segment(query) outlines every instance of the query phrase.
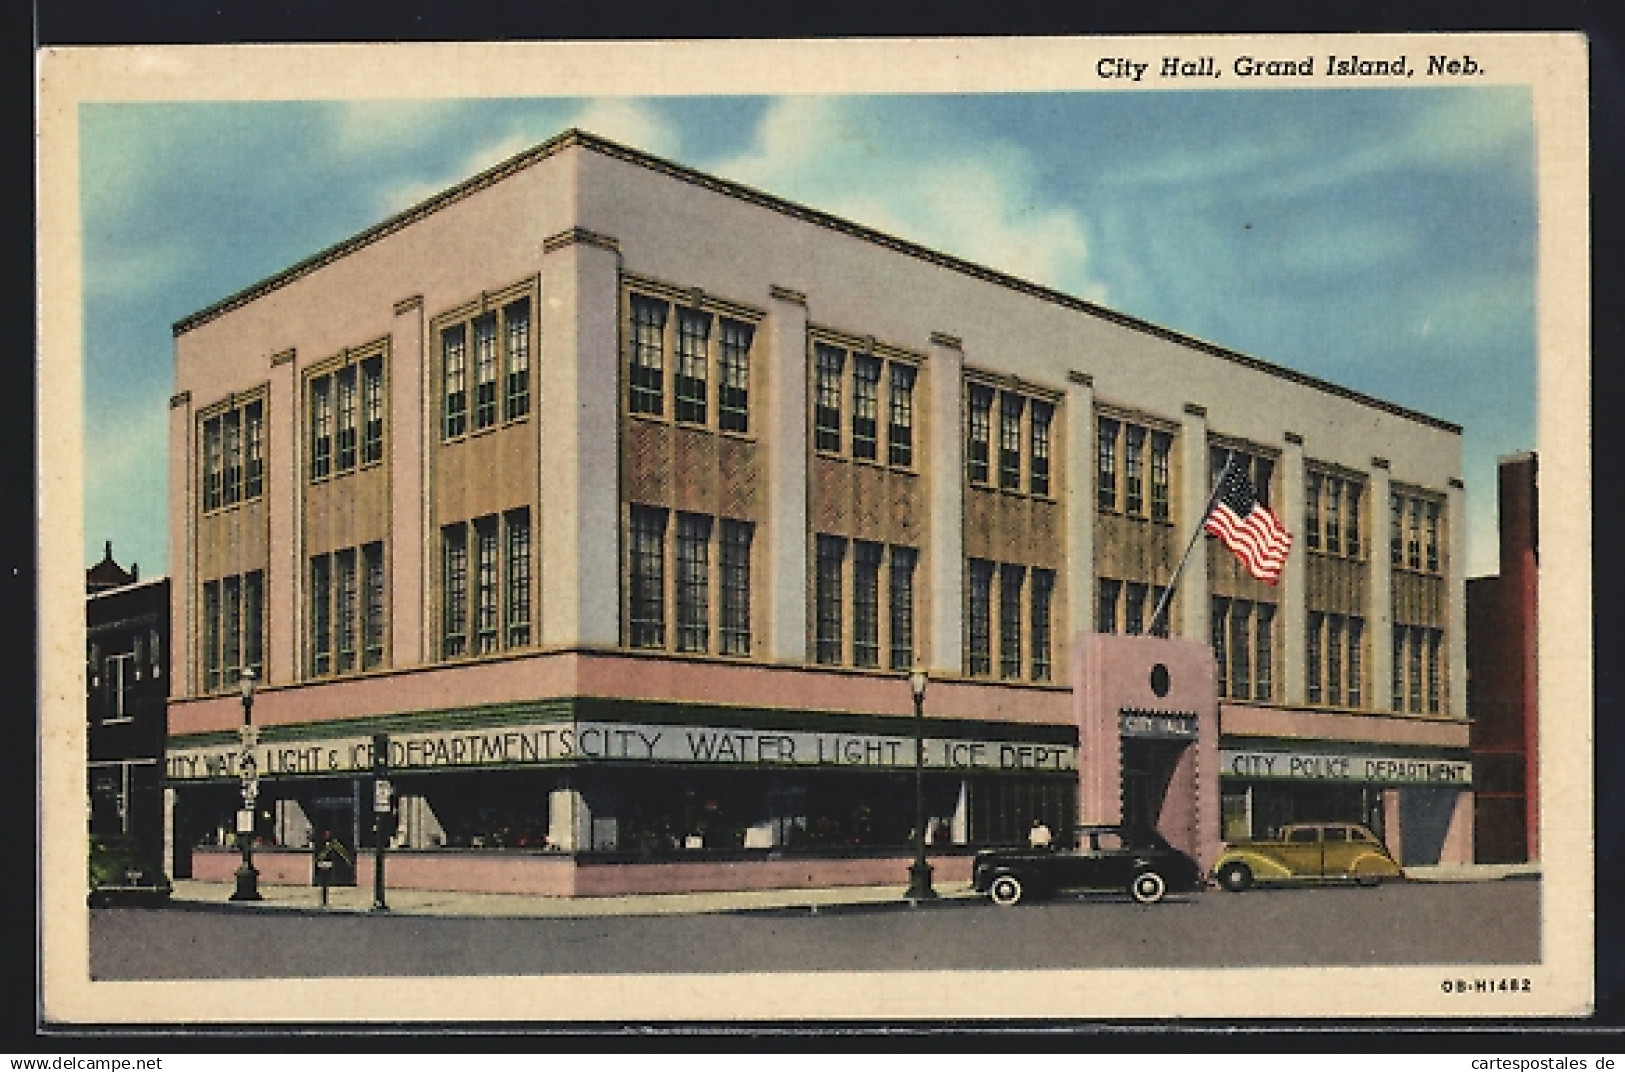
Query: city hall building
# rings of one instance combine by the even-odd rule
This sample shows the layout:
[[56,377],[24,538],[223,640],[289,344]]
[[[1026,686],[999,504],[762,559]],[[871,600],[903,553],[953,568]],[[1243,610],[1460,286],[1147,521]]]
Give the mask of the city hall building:
[[[310,881],[310,840],[327,832],[370,847],[374,758],[388,761],[389,884],[570,894],[902,881],[914,832],[915,731],[922,735],[927,838],[939,881],[965,879],[974,847],[1022,840],[1033,819],[1151,824],[1207,862],[1221,843],[1306,818],[1368,821],[1407,862],[1468,859],[1473,809],[1465,709],[1460,428],[572,129],[176,324],[170,426],[173,672],[165,766],[172,844],[198,877],[227,877],[240,796],[240,675],[255,672],[256,862],[268,881]],[[1151,621],[1227,461],[1244,471],[1296,538],[1279,585],[1258,583],[1217,540],[1199,540],[1163,615]],[[929,671],[918,727],[909,669]]]

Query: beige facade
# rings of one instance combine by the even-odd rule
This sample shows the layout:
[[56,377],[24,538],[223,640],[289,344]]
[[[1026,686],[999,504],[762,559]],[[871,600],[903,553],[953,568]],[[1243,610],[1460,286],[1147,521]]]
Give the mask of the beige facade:
[[[427,762],[401,782],[418,822],[405,847],[453,846],[458,822],[488,842],[491,811],[521,812],[561,850],[814,845],[818,817],[875,788],[866,810],[887,810],[914,756],[906,668],[930,670],[928,755],[986,758],[985,766],[932,770],[932,842],[966,846],[1000,838],[1031,810],[1076,808],[1079,762],[1071,642],[1082,633],[1145,631],[1200,519],[1218,466],[1234,456],[1298,538],[1279,586],[1253,581],[1221,545],[1198,541],[1157,630],[1215,647],[1220,731],[1259,748],[1382,749],[1389,730],[1328,737],[1313,725],[1319,711],[1357,728],[1410,720],[1437,732],[1403,747],[1442,756],[1464,747],[1460,429],[572,130],[176,325],[176,392],[171,404],[175,689],[171,710],[171,785],[217,808],[227,779],[189,766],[237,723],[236,673],[253,665],[265,686],[255,708],[270,740],[313,742],[506,726],[623,726],[623,744],[651,726],[735,728],[757,734],[754,757],[659,757],[509,754]],[[296,844],[299,818],[355,792],[347,761],[291,772],[271,821]],[[912,816],[863,821],[846,813],[829,827],[883,846]],[[831,762],[798,734],[848,734],[874,762]],[[1059,746],[1052,769],[996,759]],[[696,803],[751,812],[715,820],[678,813]],[[1281,714],[1284,729],[1248,737],[1254,712]],[[782,732],[793,754],[763,751],[763,727]],[[582,665],[621,666],[584,692]]]

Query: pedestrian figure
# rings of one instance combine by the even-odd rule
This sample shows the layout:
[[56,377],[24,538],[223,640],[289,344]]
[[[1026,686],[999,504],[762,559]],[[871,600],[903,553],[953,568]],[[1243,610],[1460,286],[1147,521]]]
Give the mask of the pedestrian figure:
[[1029,846],[1033,848],[1050,848],[1052,844],[1052,834],[1049,828],[1041,819],[1034,818],[1029,834]]

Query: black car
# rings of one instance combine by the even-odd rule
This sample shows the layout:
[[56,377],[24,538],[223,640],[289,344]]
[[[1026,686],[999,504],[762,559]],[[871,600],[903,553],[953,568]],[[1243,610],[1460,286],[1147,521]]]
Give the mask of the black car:
[[1141,905],[1159,902],[1166,893],[1198,890],[1203,883],[1200,868],[1190,856],[1173,847],[1154,831],[1133,831],[1111,826],[1081,826],[1076,828],[1073,846],[985,849],[976,854],[972,878],[974,890],[987,895],[995,905],[1007,906],[1065,891],[1123,891]]

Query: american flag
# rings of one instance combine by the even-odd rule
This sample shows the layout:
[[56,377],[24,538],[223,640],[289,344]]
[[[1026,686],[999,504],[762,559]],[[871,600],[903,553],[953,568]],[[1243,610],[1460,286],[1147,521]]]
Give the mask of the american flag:
[[1293,537],[1272,510],[1261,503],[1251,483],[1240,469],[1231,467],[1225,473],[1213,506],[1204,523],[1204,530],[1219,538],[1241,561],[1252,576],[1270,585],[1276,584],[1286,561]]

